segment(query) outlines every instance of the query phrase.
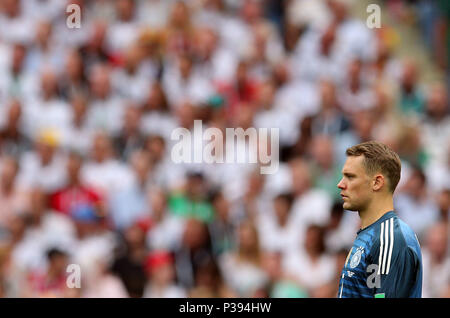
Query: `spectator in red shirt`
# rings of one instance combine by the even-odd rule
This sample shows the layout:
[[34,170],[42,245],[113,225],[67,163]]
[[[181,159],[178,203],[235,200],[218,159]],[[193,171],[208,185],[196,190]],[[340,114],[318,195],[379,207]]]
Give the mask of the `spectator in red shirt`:
[[68,262],[68,255],[64,252],[60,250],[52,248],[47,252],[47,256],[49,264],[47,270],[43,272],[31,272],[28,278],[29,288],[29,296],[34,297],[60,297],[69,296],[69,290],[66,283],[67,282],[66,269]]
[[67,165],[67,175],[68,183],[64,188],[51,195],[50,200],[50,204],[51,208],[57,211],[70,216],[76,208],[82,205],[87,205],[95,207],[101,210],[101,206],[102,200],[100,196],[93,188],[83,185],[80,179],[80,172],[83,160],[81,156],[74,152],[69,154]]
[[249,63],[245,60],[241,60],[238,65],[236,73],[235,81],[231,83],[219,83],[217,86],[217,91],[223,96],[224,96],[227,103],[228,110],[228,114],[229,118],[233,118],[236,113],[243,105],[253,106],[253,104],[256,100],[259,87],[259,82],[249,74]]

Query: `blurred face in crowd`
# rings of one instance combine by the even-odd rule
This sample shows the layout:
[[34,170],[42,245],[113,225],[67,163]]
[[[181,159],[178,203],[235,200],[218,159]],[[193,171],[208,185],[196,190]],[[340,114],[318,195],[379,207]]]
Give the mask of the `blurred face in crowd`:
[[217,36],[212,29],[205,28],[201,28],[195,33],[194,44],[195,55],[201,59],[210,59],[213,54],[216,48],[217,42]]
[[[211,291],[217,290],[220,286],[221,277],[220,276],[220,272],[216,264],[211,260],[210,260],[205,263],[200,265],[196,271],[195,276],[196,286],[206,288]],[[214,294],[209,296],[214,297]]]
[[44,214],[46,207],[46,196],[42,189],[36,188],[30,192],[30,203],[31,211],[32,215],[36,217],[40,217]]
[[168,110],[167,100],[163,89],[161,84],[159,82],[155,82],[150,88],[150,91],[147,104],[146,109],[150,111],[155,110],[159,110],[163,111]]
[[125,132],[130,135],[138,134],[139,132],[140,123],[141,115],[141,111],[138,107],[133,104],[128,105],[128,106],[125,111],[124,118],[124,127],[123,127]]
[[57,275],[59,275],[66,272],[65,271],[67,266],[68,260],[68,256],[64,253],[60,253],[58,252],[51,256],[49,260],[49,271]]
[[17,242],[21,240],[24,234],[27,227],[27,225],[23,216],[19,215],[16,215],[12,216],[7,225],[8,230],[10,231],[11,239],[13,242]]
[[174,280],[175,276],[175,271],[174,266],[172,260],[166,260],[154,266],[150,269],[151,281],[152,283],[158,286],[165,286],[169,284]]
[[38,141],[36,147],[37,145],[37,152],[40,158],[42,166],[49,165],[53,158],[55,151],[55,146],[45,141]]
[[382,85],[377,85],[374,87],[375,97],[376,99],[375,104],[375,116],[379,118],[383,118],[384,115],[387,114],[393,105],[392,101],[391,96],[386,87]]
[[48,21],[42,21],[38,24],[36,32],[36,42],[40,44],[40,45],[44,45],[48,44],[52,31],[52,26],[50,22]]
[[242,4],[241,13],[242,18],[248,23],[253,23],[257,21],[261,18],[262,14],[262,8],[260,2],[261,1],[251,0],[244,0],[244,3]]
[[419,131],[419,126],[413,125],[408,125],[403,131],[400,137],[399,146],[399,151],[406,157],[412,158],[416,157],[421,148],[422,143],[421,140],[422,135],[420,129]]
[[207,245],[208,241],[208,231],[206,225],[202,221],[195,219],[190,219],[185,223],[185,227],[183,235],[183,240],[184,244],[188,249],[193,250],[200,248]]
[[136,45],[134,45],[127,49],[125,55],[125,67],[128,72],[132,73],[136,71],[141,61],[142,53],[142,51],[140,47]]
[[67,55],[65,64],[67,73],[70,79],[80,79],[83,73],[83,63],[81,55],[75,50],[71,50]]
[[79,178],[79,174],[82,166],[82,158],[75,154],[71,154],[68,158],[67,165],[67,173],[69,180],[73,183],[78,182]]
[[425,175],[421,170],[415,169],[414,169],[411,174],[404,187],[404,190],[408,192],[413,198],[418,198],[422,197],[425,192],[426,188],[426,179]]
[[320,82],[320,86],[321,106],[323,110],[325,110],[332,109],[336,104],[336,89],[335,84],[330,81],[325,81],[327,80]]
[[441,119],[445,117],[448,112],[448,94],[445,86],[441,84],[436,84],[438,85],[433,86],[430,93],[428,97],[428,101],[426,107],[427,113],[433,118],[437,119]]
[[258,233],[255,227],[250,223],[247,222],[240,225],[238,232],[239,249],[244,253],[254,253],[259,248],[258,245],[259,244],[258,239]]
[[319,226],[313,225],[307,229],[307,230],[305,238],[305,249],[308,253],[318,255],[316,254],[320,254],[324,252],[324,241],[323,243],[324,237],[323,238],[324,233],[323,230]]
[[402,77],[402,85],[404,90],[408,92],[412,91],[417,82],[418,76],[417,67],[414,61],[412,60],[406,60],[404,63],[404,67]]
[[195,116],[195,112],[194,107],[189,103],[187,102],[183,104],[176,110],[176,114],[178,121],[179,125],[184,128],[190,129],[192,126],[194,122]]
[[15,44],[13,48],[12,55],[12,61],[11,65],[14,72],[19,72],[22,68],[26,54],[26,47],[20,44]]
[[107,24],[104,22],[100,21],[96,21],[93,25],[92,29],[92,33],[91,33],[88,44],[90,49],[99,50],[102,48],[106,37],[107,31]]
[[124,237],[127,244],[130,248],[137,248],[145,246],[146,234],[145,232],[140,226],[136,225],[132,225],[125,230]]
[[331,139],[327,136],[315,136],[312,142],[311,149],[311,153],[314,159],[322,168],[327,169],[331,168],[333,165],[333,144]]
[[261,23],[261,24],[257,23],[253,28],[253,39],[254,37],[253,43],[254,51],[253,56],[253,60],[259,61],[261,62],[265,62],[266,54],[266,48],[269,36],[270,35],[269,30],[266,25]]
[[301,195],[310,188],[311,182],[311,177],[309,169],[306,163],[301,159],[293,159],[289,164],[291,168],[291,175],[293,187],[293,190],[296,195]]
[[341,191],[341,195],[344,202],[343,207],[345,210],[356,211],[364,210],[368,207],[372,197],[371,177],[367,173],[364,166],[364,155],[359,156],[348,156],[343,168],[342,171],[343,176],[337,186]]
[[245,61],[240,61],[238,64],[236,72],[236,79],[238,83],[238,85],[241,85],[246,82],[248,75],[248,63]]
[[279,225],[283,226],[287,224],[288,219],[290,212],[291,206],[291,202],[287,199],[281,196],[278,196],[274,201],[274,208],[275,212]]
[[94,160],[98,162],[102,162],[108,159],[109,159],[112,154],[112,147],[110,138],[106,134],[100,133],[94,137],[94,138],[92,150],[92,156]]
[[134,152],[133,152],[130,159],[131,165],[136,176],[138,180],[142,186],[145,186],[147,182],[149,173],[151,169],[151,165],[150,156],[148,152],[144,150],[139,150]]
[[249,104],[243,103],[242,102],[239,106],[239,110],[236,115],[233,119],[234,123],[233,123],[235,127],[239,127],[245,130],[250,127],[253,127],[253,122],[254,112]]
[[55,73],[51,70],[46,70],[42,73],[41,78],[41,84],[42,92],[44,99],[50,99],[54,97],[57,91],[57,77]]
[[193,63],[192,58],[186,55],[183,55],[179,57],[178,61],[179,71],[182,78],[186,80],[187,79],[189,78],[193,65]]
[[282,259],[282,254],[278,252],[266,252],[263,256],[263,261],[262,266],[266,273],[269,277],[271,281],[275,281],[279,279],[281,277],[282,273],[282,265],[281,267]]
[[13,186],[15,178],[16,178],[18,171],[18,164],[16,160],[11,157],[7,157],[2,160],[1,165],[1,183],[3,188],[9,188]]
[[321,54],[325,56],[329,56],[335,42],[336,36],[336,25],[331,23],[322,36],[320,44],[320,48]]
[[3,11],[8,17],[13,18],[19,16],[21,12],[21,5],[20,0],[3,0],[1,4],[2,4],[2,7]]
[[372,131],[374,124],[373,116],[371,111],[367,110],[368,111],[360,111],[353,114],[352,119],[352,124],[356,133],[360,138],[361,140],[366,141],[372,139]]
[[433,259],[438,261],[442,261],[445,256],[447,251],[448,239],[448,231],[447,226],[443,223],[438,223],[432,226],[427,232],[426,245],[431,254]]
[[288,68],[286,61],[281,61],[283,62],[276,63],[273,68],[273,72],[272,77],[276,84],[276,87],[280,87],[291,79],[291,75]]
[[264,82],[263,82],[258,92],[257,100],[258,106],[262,109],[271,109],[273,106],[276,90],[275,84],[273,80],[268,80]]
[[183,1],[178,1],[173,5],[169,20],[172,27],[179,28],[183,28],[188,26],[189,25],[190,15],[189,10],[186,3]]
[[129,21],[133,19],[135,8],[134,1],[132,0],[117,0],[116,5],[117,16],[118,16],[120,20],[125,21]]
[[10,105],[8,111],[7,129],[8,128],[15,129],[19,129],[19,124],[22,113],[22,107],[20,101],[16,100],[13,100]]
[[450,189],[444,189],[440,191],[440,192],[437,199],[437,203],[442,214],[444,219],[446,214],[447,216],[449,209],[450,211]]
[[110,92],[110,74],[109,69],[105,66],[101,65],[97,65],[93,67],[93,68],[90,80],[91,91],[94,97],[101,99],[107,98]]
[[376,60],[376,61],[380,63],[384,62],[388,60],[391,54],[390,50],[387,44],[383,41],[378,41],[377,45]]
[[207,0],[203,1],[205,9],[206,8],[212,10],[217,10],[221,11],[224,9],[224,5],[223,0]]
[[87,108],[87,104],[85,99],[80,96],[76,96],[72,98],[71,103],[73,114],[74,121],[77,126],[82,124],[86,113]]
[[250,176],[248,182],[247,192],[250,194],[257,194],[261,192],[264,186],[265,180],[264,175],[260,174],[259,171],[254,171]]
[[228,221],[229,213],[229,203],[227,199],[222,195],[224,194],[220,194],[214,199],[213,204],[214,209],[217,218],[223,221]]
[[194,200],[200,200],[204,198],[207,190],[207,186],[204,177],[200,175],[193,175],[188,177],[187,186],[187,193],[190,198]]
[[359,89],[360,85],[360,78],[362,67],[362,63],[360,60],[356,59],[357,60],[354,60],[350,63],[348,72],[350,83],[350,87],[353,91],[357,91]]
[[165,193],[161,190],[151,190],[149,194],[149,196],[151,208],[153,219],[160,220],[164,215],[166,208],[166,197]]
[[343,21],[344,21],[347,16],[348,12],[348,8],[346,3],[342,0],[328,0],[328,5],[334,17],[335,21],[339,23]]
[[146,145],[146,149],[149,151],[151,158],[153,162],[159,162],[162,158],[163,160],[165,149],[165,142],[163,138],[159,136],[151,136],[148,140]]

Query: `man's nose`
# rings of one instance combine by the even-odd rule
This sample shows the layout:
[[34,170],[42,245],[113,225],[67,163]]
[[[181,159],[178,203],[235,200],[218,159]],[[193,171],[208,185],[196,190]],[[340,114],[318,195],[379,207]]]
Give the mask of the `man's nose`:
[[342,178],[337,185],[338,188],[343,189],[344,188],[344,184]]

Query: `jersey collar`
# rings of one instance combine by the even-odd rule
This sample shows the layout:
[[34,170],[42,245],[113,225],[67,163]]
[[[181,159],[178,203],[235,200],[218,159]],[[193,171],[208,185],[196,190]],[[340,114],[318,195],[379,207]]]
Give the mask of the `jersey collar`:
[[392,210],[387,212],[383,215],[376,221],[363,229],[358,230],[357,235],[358,235],[362,232],[376,225],[381,223],[387,219],[391,218],[391,217],[395,216],[395,212]]

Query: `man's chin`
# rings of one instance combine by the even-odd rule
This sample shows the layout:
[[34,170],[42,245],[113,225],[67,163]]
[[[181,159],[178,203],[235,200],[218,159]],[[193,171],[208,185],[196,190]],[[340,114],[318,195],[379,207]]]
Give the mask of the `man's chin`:
[[356,211],[358,210],[347,202],[344,202],[343,205],[343,209],[349,211]]

